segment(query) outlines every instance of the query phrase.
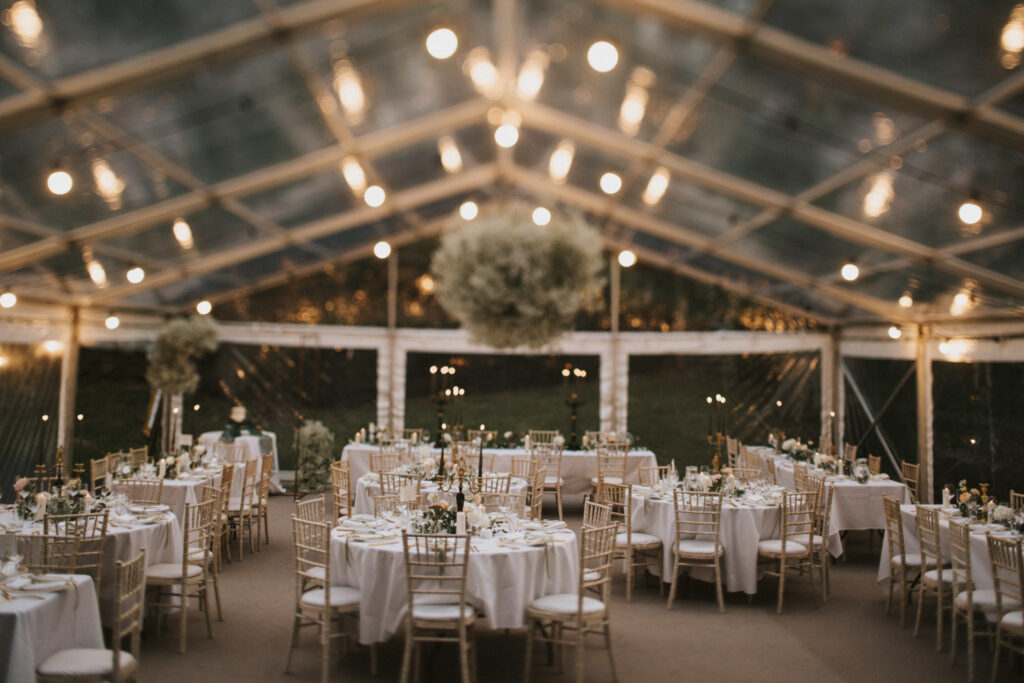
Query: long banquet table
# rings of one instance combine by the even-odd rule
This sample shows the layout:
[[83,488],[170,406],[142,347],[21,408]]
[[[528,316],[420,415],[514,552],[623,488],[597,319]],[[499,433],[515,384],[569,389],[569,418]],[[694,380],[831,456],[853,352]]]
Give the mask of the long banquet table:
[[[562,461],[563,493],[567,495],[579,495],[590,491],[592,478],[597,476],[597,465],[596,454],[591,451],[574,451],[564,450]],[[343,448],[342,459],[347,459],[350,464],[352,482],[356,481],[370,470],[369,456],[380,451],[377,445],[350,443]],[[639,467],[657,466],[657,461],[654,453],[646,449],[630,450],[627,457],[627,481],[639,481]],[[510,471],[512,458],[527,458],[527,451],[523,448],[499,449],[484,448],[484,453],[494,455],[493,471],[504,472]],[[439,454],[441,449],[431,449],[431,454],[435,456]],[[446,449],[446,457],[451,452]]]
[[84,575],[75,575],[71,577],[76,585],[60,592],[33,594],[33,597],[20,597],[15,592],[13,600],[0,600],[0,680],[12,683],[31,683],[36,680],[35,673],[36,667],[49,656],[61,650],[75,648],[104,648],[104,643],[96,594],[91,577]]

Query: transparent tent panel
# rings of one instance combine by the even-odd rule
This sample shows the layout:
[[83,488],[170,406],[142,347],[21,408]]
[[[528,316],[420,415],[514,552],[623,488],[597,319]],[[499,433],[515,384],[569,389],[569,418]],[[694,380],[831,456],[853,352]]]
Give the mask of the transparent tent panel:
[[1008,112],[1017,116],[1024,116],[1024,93],[1011,98],[1002,104],[1000,108]]
[[968,95],[979,94],[1010,74],[1000,64],[999,38],[1013,4],[1000,5],[1005,11],[981,11],[972,3],[935,3],[928,0],[910,0],[896,4],[882,0],[854,3],[807,3],[794,0],[774,2],[765,18],[767,24],[843,54],[921,81]]
[[293,182],[276,186],[265,191],[240,198],[241,203],[264,218],[284,228],[298,227],[363,205],[347,185],[338,169],[332,169],[302,178]]
[[[556,149],[561,139],[547,133],[531,127],[527,124],[520,128],[519,140],[513,149],[513,153],[516,164],[534,172],[548,176],[548,166],[552,152]],[[577,163],[574,155],[573,166]]]
[[187,248],[176,239],[173,226],[175,220],[162,221],[138,232],[109,240],[107,244],[137,253],[141,256],[165,261],[171,264],[179,264],[203,256],[246,243],[267,236],[264,232],[220,206],[213,206],[181,217],[189,226],[194,246]]
[[599,197],[608,197],[601,189],[601,177],[606,173],[613,173],[619,176],[620,180],[625,181],[629,167],[629,160],[607,154],[594,148],[583,145],[577,143],[573,162],[567,179],[567,183]]
[[[383,182],[387,190],[397,192],[440,179],[448,174],[441,162],[438,138],[430,138],[405,146],[373,160],[373,168]],[[489,162],[493,157],[493,143],[487,126],[480,125],[461,130],[451,136],[459,150],[463,169],[470,169],[482,162]]]
[[79,2],[75,0],[45,0],[33,4],[43,27],[36,41],[6,30],[0,45],[0,52],[19,63],[31,67],[41,78],[52,79],[68,76],[128,59],[221,29],[258,15],[257,5],[250,3],[211,3],[200,0],[141,0],[132,3],[132,12],[112,12],[102,4]]
[[1020,280],[1024,280],[1024,241],[1018,239],[1010,243],[987,249],[965,253],[960,257],[964,260]]

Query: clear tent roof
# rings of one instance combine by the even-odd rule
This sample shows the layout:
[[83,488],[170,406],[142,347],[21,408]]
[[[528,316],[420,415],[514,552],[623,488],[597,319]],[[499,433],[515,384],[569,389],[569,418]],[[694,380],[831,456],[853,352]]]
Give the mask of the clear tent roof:
[[[922,0],[822,3],[809,0],[607,0],[551,3],[543,0],[453,0],[445,2],[346,0],[159,0],[122,1],[20,0],[5,3],[0,32],[0,284],[27,300],[167,311],[257,288],[367,252],[381,238],[401,245],[436,234],[461,201],[517,196],[579,208],[605,233],[609,248],[632,248],[648,262],[799,310],[823,320],[926,320],[1020,315],[1024,301],[1024,80],[1019,63],[1024,40],[1024,4]],[[368,184],[385,189],[384,205],[371,207],[343,171],[343,159],[357,162]],[[444,25],[459,37],[453,57],[437,60],[424,48],[427,34]],[[617,46],[618,63],[605,73],[588,65],[588,48],[599,39]],[[550,176],[551,154],[571,143],[574,154],[565,180]],[[510,150],[495,145],[494,128],[510,120],[518,126],[519,140]],[[58,168],[71,173],[73,188],[59,197],[47,189],[47,176]],[[620,175],[622,190],[605,195],[599,181],[607,171]],[[982,218],[970,225],[958,217],[962,203],[979,204]],[[658,170],[669,178],[662,197],[644,193]],[[450,143],[460,154],[457,168],[442,163],[440,148]],[[848,283],[838,273],[848,261],[860,267],[860,278]],[[125,278],[138,265],[147,275],[139,284]],[[536,93],[521,89],[533,67]],[[897,303],[909,291],[913,307]]]

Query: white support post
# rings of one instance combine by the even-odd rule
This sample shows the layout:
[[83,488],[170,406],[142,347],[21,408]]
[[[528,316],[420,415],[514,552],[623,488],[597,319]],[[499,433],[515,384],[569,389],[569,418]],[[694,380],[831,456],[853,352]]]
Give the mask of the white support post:
[[918,332],[916,362],[917,417],[918,446],[917,450],[920,478],[918,485],[918,497],[923,502],[932,503],[934,496],[934,467],[933,450],[934,444],[933,415],[933,383],[932,360],[929,341],[930,332],[927,327],[921,326]]
[[397,430],[404,429],[405,424],[404,419],[405,414],[407,350],[396,346],[393,355],[391,381],[391,393],[390,404],[392,429]]
[[391,350],[393,342],[386,340],[377,347],[377,410],[376,421],[378,425],[386,426],[391,412],[391,380],[393,367]]
[[614,407],[614,360],[611,341],[609,340],[607,350],[601,352],[599,356],[599,422],[601,431],[614,431],[613,417]]
[[629,370],[629,355],[627,350],[617,343],[614,362],[615,382],[614,408],[613,413],[615,417],[613,430],[617,432],[623,432],[628,430],[628,392]]
[[[606,367],[602,356],[602,383],[607,375],[609,379],[608,387],[610,409],[607,421],[609,431],[620,431],[620,426],[624,421],[624,415],[620,416],[622,408],[620,389],[621,372],[620,367],[621,362],[619,332],[621,284],[621,269],[615,253],[610,256],[609,270],[610,274],[609,296],[610,336],[608,359],[609,363]],[[604,417],[602,414],[602,431],[606,430]]]
[[[395,418],[396,407],[395,402],[398,381],[397,354],[397,343],[398,267],[398,251],[393,250],[387,260],[387,316],[388,332],[385,352],[388,356],[389,374],[386,389],[388,396],[385,420],[380,424],[385,424],[392,431],[396,429]],[[401,381],[404,386],[404,369],[403,367]]]
[[826,451],[830,450],[832,445],[836,443],[835,423],[839,416],[835,405],[836,363],[837,341],[834,333],[822,345],[820,352],[820,365],[821,423],[819,441],[819,445]]
[[75,420],[75,404],[80,344],[80,329],[81,321],[79,307],[71,307],[71,315],[65,338],[61,369],[58,414],[58,450],[63,449],[63,465],[68,477],[70,477],[73,459],[73,439]]

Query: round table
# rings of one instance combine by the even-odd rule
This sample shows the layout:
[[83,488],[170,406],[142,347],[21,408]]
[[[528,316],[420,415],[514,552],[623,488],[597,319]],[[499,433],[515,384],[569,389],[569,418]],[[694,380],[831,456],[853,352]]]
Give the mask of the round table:
[[[477,624],[486,629],[525,627],[526,608],[535,599],[555,593],[573,593],[577,592],[579,565],[576,535],[565,527],[559,533],[551,532],[551,541],[544,546],[533,546],[496,536],[489,539],[472,537],[467,583],[467,601],[482,615]],[[354,522],[334,528],[331,540],[331,576],[333,584],[357,587],[362,593],[359,616],[359,640],[364,644],[383,642],[403,627],[407,606],[407,591],[404,556],[399,528],[391,523],[382,524],[381,531],[392,536],[369,541],[356,541],[352,530],[359,527]]]
[[[359,477],[356,486],[356,493],[353,503],[353,514],[374,514],[374,495],[381,493],[379,478],[375,473],[371,472]],[[422,494],[437,493],[440,499],[446,500],[454,506],[457,487],[447,492],[440,492],[436,483],[432,480],[422,480],[420,490]],[[527,483],[524,479],[512,478],[510,484],[509,493],[520,494],[527,492]],[[464,493],[468,498],[471,493],[468,489],[464,489]],[[496,473],[485,472],[485,476]]]
[[[758,578],[757,545],[760,540],[779,538],[779,504],[772,502],[753,502],[749,500],[727,499],[723,502],[720,525],[720,540],[724,553],[722,563],[722,580],[724,589],[730,592],[741,591],[751,595],[756,594]],[[673,565],[672,549],[676,541],[676,526],[674,500],[671,496],[656,495],[651,488],[634,486],[632,500],[632,530],[656,535],[662,541],[663,555],[662,576],[670,581]],[[701,580],[714,581],[713,570],[688,567],[680,571],[689,571],[690,575]]]

